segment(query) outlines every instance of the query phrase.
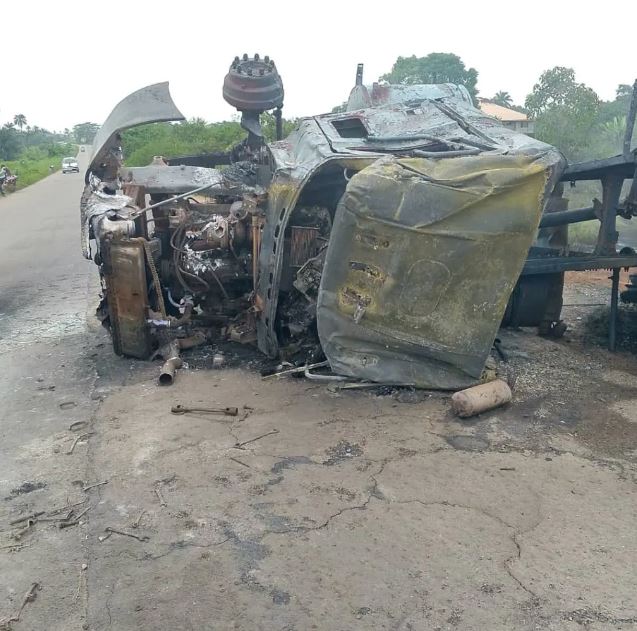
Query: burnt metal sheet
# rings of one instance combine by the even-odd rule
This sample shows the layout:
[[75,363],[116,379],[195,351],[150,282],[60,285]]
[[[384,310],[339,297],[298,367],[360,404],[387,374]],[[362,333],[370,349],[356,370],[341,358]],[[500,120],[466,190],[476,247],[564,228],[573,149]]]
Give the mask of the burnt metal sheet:
[[332,369],[340,374],[381,382],[444,389],[462,388],[479,381],[511,293],[537,230],[545,199],[561,169],[561,154],[550,148],[543,152],[516,155],[484,154],[480,156],[440,160],[386,157],[353,176],[337,209],[319,291],[317,314],[319,338]]
[[125,97],[113,110],[101,127],[94,139],[91,157],[87,173],[94,171],[104,159],[114,146],[119,146],[118,136],[123,130],[147,123],[186,120],[174,103],[170,94],[168,82],[162,82],[145,87]]
[[147,322],[148,314],[147,285],[143,239],[128,239],[119,241],[110,241],[104,249],[104,270],[106,291],[110,312],[110,323],[115,351],[119,354],[144,359],[151,354],[151,342]]
[[221,185],[223,181],[222,173],[215,169],[193,166],[182,166],[151,165],[143,167],[120,168],[121,179],[124,183],[142,186],[146,192],[152,195],[157,194],[167,194],[174,195],[184,193],[208,184],[212,186]]
[[439,84],[395,85],[375,83],[371,86],[357,85],[351,91],[347,105],[347,111],[373,107],[380,107],[394,105],[404,105],[415,104],[430,99],[452,98],[465,101],[469,104],[473,103],[471,97],[466,87],[449,83]]

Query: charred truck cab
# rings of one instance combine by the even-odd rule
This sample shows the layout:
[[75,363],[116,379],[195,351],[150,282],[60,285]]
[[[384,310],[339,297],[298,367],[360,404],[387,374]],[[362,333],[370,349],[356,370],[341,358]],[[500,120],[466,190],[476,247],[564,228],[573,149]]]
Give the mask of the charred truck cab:
[[[271,58],[245,55],[234,59],[223,85],[223,97],[241,112],[246,139],[228,152],[154,160],[148,167],[126,168],[121,151],[121,131],[148,122],[184,120],[164,83],[147,87],[122,100],[96,136],[81,205],[84,253],[99,265],[103,291],[100,315],[110,328],[116,353],[144,359],[159,354],[179,365],[179,350],[219,337],[256,346],[270,358],[294,354],[326,360],[335,374],[383,383],[450,389],[480,382],[493,341],[537,233],[542,213],[566,165],[557,149],[506,128],[476,109],[464,87],[452,85],[363,85],[361,66],[345,112],[304,118],[286,139],[281,138],[282,81]],[[277,123],[278,141],[265,143],[260,116],[271,110]]]

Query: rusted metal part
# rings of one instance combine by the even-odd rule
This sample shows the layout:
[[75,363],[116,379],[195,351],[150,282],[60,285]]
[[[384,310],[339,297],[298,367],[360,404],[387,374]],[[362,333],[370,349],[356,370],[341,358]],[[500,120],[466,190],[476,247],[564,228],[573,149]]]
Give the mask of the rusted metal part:
[[106,527],[105,532],[112,534],[117,534],[128,537],[136,539],[141,542],[146,542],[150,540],[150,537],[147,535],[139,535],[135,533],[126,532],[112,527]]
[[236,407],[215,408],[195,407],[176,405],[171,408],[171,413],[180,415],[188,413],[220,414],[227,416],[238,416],[238,408]]
[[262,439],[271,435],[279,434],[279,429],[274,429],[270,431],[245,441],[235,443],[234,448],[239,449],[243,449],[246,445],[251,444]]
[[291,240],[290,263],[293,266],[301,266],[318,253],[318,243],[317,238],[320,233],[319,228],[315,227],[292,226],[291,231]]
[[116,353],[143,359],[149,356],[151,349],[151,342],[147,320],[149,307],[147,289],[145,246],[142,239],[134,240],[106,240],[103,252],[103,267],[113,344]]
[[240,111],[261,112],[282,107],[284,95],[283,85],[273,60],[266,56],[262,58],[256,53],[253,58],[245,54],[241,58],[235,57],[224,80],[223,89],[223,98],[231,105]]
[[180,356],[180,351],[178,343],[175,341],[168,346],[168,351],[166,354],[166,359],[161,368],[158,380],[160,385],[165,386],[172,385],[174,382],[176,371],[183,366],[183,361]]
[[284,94],[283,84],[273,60],[268,57],[261,58],[259,54],[249,57],[245,53],[242,58],[235,57],[224,80],[223,89],[223,98],[242,114],[241,125],[248,133],[247,145],[253,147],[258,147],[262,143],[263,133],[260,122],[260,114],[269,110],[275,110],[275,116],[277,136],[279,140],[282,128],[281,116]]

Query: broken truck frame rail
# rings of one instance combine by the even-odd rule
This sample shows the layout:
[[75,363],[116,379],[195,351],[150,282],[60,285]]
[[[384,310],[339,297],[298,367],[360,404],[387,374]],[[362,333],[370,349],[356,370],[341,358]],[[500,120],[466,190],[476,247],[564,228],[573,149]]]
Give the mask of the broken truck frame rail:
[[[110,328],[116,353],[142,358],[161,356],[171,368],[162,382],[171,384],[181,350],[213,339],[254,344],[265,356],[315,362],[326,359],[331,369],[343,377],[455,390],[481,381],[494,339],[516,284],[533,259],[526,260],[544,210],[565,211],[558,192],[567,162],[555,148],[506,128],[474,107],[465,88],[449,84],[411,86],[363,85],[361,65],[345,112],[306,117],[286,139],[282,139],[283,81],[269,56],[235,57],[224,81],[223,97],[240,112],[246,138],[228,151],[155,160],[146,167],[124,167],[121,142],[124,129],[153,121],[184,120],[164,83],[148,86],[121,101],[98,133],[81,202],[83,249],[99,265],[103,297],[98,313]],[[276,120],[277,142],[265,143],[259,116],[271,110]],[[560,227],[541,228],[549,243]],[[546,298],[533,313],[546,320]]]

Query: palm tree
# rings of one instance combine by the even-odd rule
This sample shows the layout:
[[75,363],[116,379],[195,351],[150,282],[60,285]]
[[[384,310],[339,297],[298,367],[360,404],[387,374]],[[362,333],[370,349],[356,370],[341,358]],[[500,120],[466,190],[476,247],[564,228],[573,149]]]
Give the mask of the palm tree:
[[609,121],[605,122],[602,126],[603,133],[614,143],[618,145],[624,138],[626,127],[626,117],[621,117],[617,116]]
[[510,107],[512,104],[512,98],[510,94],[506,91],[498,91],[492,99],[493,102],[504,107]]
[[21,132],[22,132],[23,127],[27,124],[27,119],[25,115],[23,114],[16,114],[14,117],[13,121],[15,125],[19,127]]

